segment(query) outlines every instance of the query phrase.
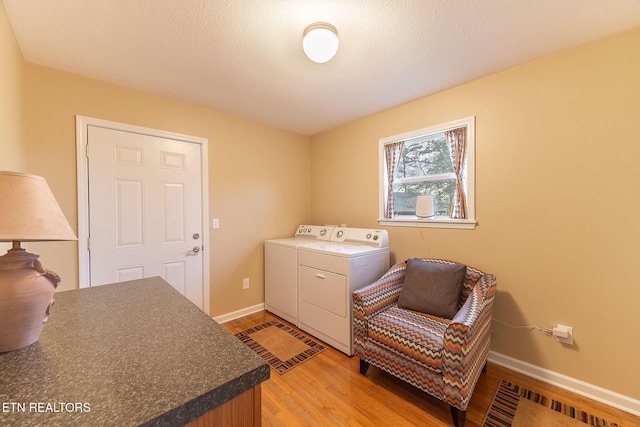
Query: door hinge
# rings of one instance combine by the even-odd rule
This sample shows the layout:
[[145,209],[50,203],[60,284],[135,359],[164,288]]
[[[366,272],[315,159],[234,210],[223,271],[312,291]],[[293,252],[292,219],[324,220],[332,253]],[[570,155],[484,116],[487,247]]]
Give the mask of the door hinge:
[[87,238],[87,250],[90,251],[91,251],[90,238]]
[[86,147],[85,154],[88,159],[89,156],[89,145],[87,142]]

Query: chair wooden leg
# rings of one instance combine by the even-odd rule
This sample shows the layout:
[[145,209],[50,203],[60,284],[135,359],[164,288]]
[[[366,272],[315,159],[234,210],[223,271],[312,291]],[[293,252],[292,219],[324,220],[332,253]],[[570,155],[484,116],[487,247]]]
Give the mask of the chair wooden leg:
[[366,373],[370,365],[370,363],[360,359],[360,372],[362,375],[366,375]]
[[464,427],[465,422],[466,418],[466,411],[464,411],[460,410],[452,405],[450,405],[450,408],[454,426],[457,427]]

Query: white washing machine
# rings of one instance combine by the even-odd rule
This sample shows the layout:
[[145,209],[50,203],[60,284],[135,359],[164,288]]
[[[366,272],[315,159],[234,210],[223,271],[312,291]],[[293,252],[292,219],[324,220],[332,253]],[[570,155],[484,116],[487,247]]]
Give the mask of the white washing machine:
[[387,230],[335,227],[328,241],[318,239],[299,242],[298,249],[298,327],[348,355],[353,355],[352,296],[352,292],[379,279],[390,267]]
[[301,225],[296,230],[295,237],[269,240],[265,241],[265,309],[298,326],[298,248],[301,244],[313,241],[321,241],[328,242],[332,234],[333,227],[327,226]]

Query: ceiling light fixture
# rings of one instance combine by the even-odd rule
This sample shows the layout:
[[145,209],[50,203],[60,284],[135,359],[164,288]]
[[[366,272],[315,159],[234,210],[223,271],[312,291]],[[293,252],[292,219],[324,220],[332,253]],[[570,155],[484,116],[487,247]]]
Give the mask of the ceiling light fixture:
[[317,63],[324,63],[332,59],[335,55],[339,46],[339,41],[336,28],[330,24],[326,23],[315,23],[310,25],[304,30],[303,41],[303,50],[309,59]]

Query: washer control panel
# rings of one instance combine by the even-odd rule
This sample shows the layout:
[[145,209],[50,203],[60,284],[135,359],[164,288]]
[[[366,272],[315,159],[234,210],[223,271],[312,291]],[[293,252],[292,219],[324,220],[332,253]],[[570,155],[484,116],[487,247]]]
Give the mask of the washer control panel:
[[337,227],[334,229],[330,240],[333,242],[342,242],[379,247],[388,247],[388,234],[386,230],[376,229],[355,228]]
[[301,225],[296,229],[295,237],[304,237],[309,239],[324,240],[330,240],[334,227],[330,226],[304,225]]
[[340,242],[377,247],[388,247],[388,231],[379,229],[353,228],[331,226],[305,225],[301,225],[296,229],[295,237],[304,238],[311,240],[321,240],[341,243]]

